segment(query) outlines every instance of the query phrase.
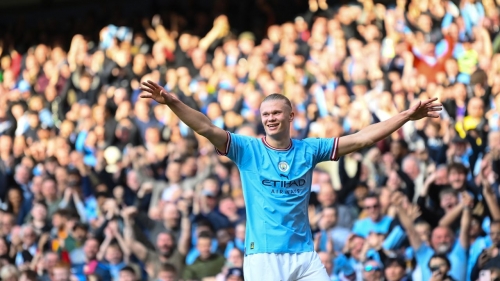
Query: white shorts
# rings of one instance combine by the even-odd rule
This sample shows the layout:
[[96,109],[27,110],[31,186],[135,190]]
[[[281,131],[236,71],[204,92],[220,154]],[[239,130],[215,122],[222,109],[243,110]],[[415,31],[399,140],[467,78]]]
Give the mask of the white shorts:
[[286,254],[279,254],[265,253],[248,255],[244,257],[244,269],[243,267],[245,281],[329,281],[330,279],[317,253],[313,251],[314,252],[309,252],[294,254],[284,253]]

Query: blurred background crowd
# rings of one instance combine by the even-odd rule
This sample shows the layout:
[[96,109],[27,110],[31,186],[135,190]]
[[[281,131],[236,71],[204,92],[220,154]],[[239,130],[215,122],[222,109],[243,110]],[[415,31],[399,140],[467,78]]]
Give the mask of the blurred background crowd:
[[500,0],[469,0],[325,1],[229,1],[190,1],[158,7],[146,16],[125,17],[115,10],[101,10],[58,22],[56,18],[43,18],[33,26],[22,20],[1,24],[0,42],[0,280],[83,281],[194,280],[241,281],[245,234],[245,209],[238,169],[225,157],[216,155],[212,145],[191,131],[165,106],[138,98],[140,83],[148,79],[159,83],[191,107],[205,113],[215,125],[230,131],[257,137],[264,133],[259,114],[260,101],[267,95],[278,92],[291,99],[296,116],[291,129],[294,138],[319,137],[331,138],[354,133],[365,126],[387,119],[420,100],[436,97],[445,105],[441,118],[410,123],[377,145],[341,158],[338,162],[324,162],[315,167],[308,219],[313,230],[316,248],[332,280],[379,281],[500,280],[500,185]]

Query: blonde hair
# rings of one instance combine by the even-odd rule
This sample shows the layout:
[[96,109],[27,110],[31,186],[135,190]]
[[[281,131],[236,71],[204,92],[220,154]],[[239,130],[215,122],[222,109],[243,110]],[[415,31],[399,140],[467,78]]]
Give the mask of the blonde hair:
[[2,267],[0,271],[0,278],[3,280],[10,279],[8,278],[14,277],[18,278],[20,274],[16,266],[10,264]]

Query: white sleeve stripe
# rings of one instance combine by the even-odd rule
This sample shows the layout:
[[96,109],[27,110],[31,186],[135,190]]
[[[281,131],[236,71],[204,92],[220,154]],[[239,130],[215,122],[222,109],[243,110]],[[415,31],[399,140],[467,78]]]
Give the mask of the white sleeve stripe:
[[227,141],[225,154],[228,154],[231,141],[231,136],[229,132],[227,132]]
[[332,151],[331,155],[330,160],[337,160],[338,158],[337,159],[338,150],[338,146],[339,138],[334,138],[334,142],[333,144]]
[[231,136],[229,132],[227,131],[226,130],[227,138],[226,143],[226,147],[225,152],[223,152],[219,151],[216,147],[216,153],[219,155],[226,156],[228,154],[231,141]]

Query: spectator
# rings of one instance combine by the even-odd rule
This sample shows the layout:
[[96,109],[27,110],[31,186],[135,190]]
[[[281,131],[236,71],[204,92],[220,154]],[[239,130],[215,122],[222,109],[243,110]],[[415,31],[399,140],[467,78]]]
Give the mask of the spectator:
[[331,252],[337,253],[341,252],[344,247],[345,242],[347,238],[351,233],[349,229],[338,226],[338,220],[337,209],[330,207],[328,207],[323,209],[319,223],[318,221],[319,231],[318,235],[320,235],[318,243],[319,243],[319,247],[318,251],[327,251],[328,243],[331,243],[330,247],[334,247],[328,251]]
[[11,281],[18,280],[20,274],[17,268],[13,265],[6,265],[5,267],[4,265],[0,271],[0,278],[3,280]]
[[442,280],[453,281],[454,279],[448,275],[449,270],[450,272],[451,265],[448,259],[445,255],[438,255],[440,254],[432,256],[429,262],[429,267],[432,273],[431,279],[429,280]]
[[333,265],[332,258],[330,254],[325,252],[318,252],[319,257],[327,272],[331,279],[331,281],[335,281],[339,279],[337,277],[333,272]]
[[338,202],[337,193],[333,187],[330,183],[320,183],[320,189],[318,193],[318,200],[321,205],[318,211],[319,213],[323,209],[329,207],[334,207],[338,210],[339,214],[339,226],[346,228],[351,228],[353,223],[354,217],[353,219],[352,211],[347,207],[343,205]]
[[119,272],[119,281],[135,281],[139,280],[137,277],[135,272],[133,268],[129,266],[124,266],[126,267],[121,268]]
[[386,280],[389,281],[404,281],[408,279],[405,275],[405,273],[406,265],[403,259],[399,258],[390,258],[386,260],[385,264],[384,275]]
[[[490,270],[492,281],[498,274],[496,267],[499,212],[500,140],[499,136],[500,76],[498,1],[395,1],[395,5],[369,0],[349,5],[336,1],[310,0],[307,6],[261,1],[250,5],[244,1],[206,6],[193,2],[172,6],[167,3],[140,9],[141,20],[102,6],[97,14],[88,4],[76,8],[66,7],[55,19],[49,11],[31,13],[28,22],[8,24],[9,8],[0,29],[0,276],[32,280],[34,271],[40,280],[79,280],[88,272],[88,280],[177,280],[185,274],[205,273],[218,280],[235,279],[243,266],[246,207],[238,168],[225,157],[217,156],[212,145],[185,126],[169,109],[139,98],[141,81],[154,80],[191,107],[205,113],[218,128],[258,138],[264,131],[260,121],[259,102],[272,92],[283,93],[292,101],[295,114],[292,130],[293,138],[334,137],[355,133],[367,125],[383,120],[423,99],[436,97],[445,105],[439,119],[410,123],[370,148],[337,161],[320,163],[312,177],[313,187],[309,203],[309,222],[315,234],[315,245],[332,280],[378,279],[382,272],[386,280],[440,280],[475,281],[482,270]],[[441,277],[431,275],[430,264],[443,265]],[[365,271],[367,264],[381,271]],[[198,237],[207,230],[210,238]],[[36,24],[41,17],[48,24]],[[205,270],[215,263],[214,271]]]
[[499,235],[500,229],[500,223],[497,221],[495,221],[490,224],[490,234],[491,244],[490,246],[486,246],[479,256],[477,257],[477,261],[472,270],[470,278],[473,280],[479,278],[479,271],[484,269],[488,270],[494,268],[500,257],[498,253],[498,240],[500,239]]
[[129,245],[132,252],[138,259],[146,264],[148,276],[158,276],[162,264],[169,263],[174,264],[177,270],[181,270],[184,268],[185,258],[188,252],[188,247],[190,240],[190,225],[185,215],[183,215],[184,222],[182,223],[183,231],[178,244],[171,232],[163,232],[159,233],[156,239],[154,247],[155,251],[154,252],[150,250],[142,243],[136,240],[133,226],[135,223],[131,215],[137,210],[132,207],[123,211],[124,223],[125,223],[124,234],[127,245]]
[[380,264],[377,261],[373,260],[369,260],[364,263],[363,276],[363,280],[371,281],[375,281],[382,280],[383,276],[382,275],[382,268]]
[[368,217],[362,220],[359,220],[354,224],[352,232],[362,237],[367,237],[370,232],[374,232],[382,234],[388,234],[390,224],[392,220],[390,217],[382,215],[381,210],[380,201],[377,195],[373,194],[366,196],[363,202],[363,206],[367,213]]
[[226,277],[226,280],[229,281],[244,281],[243,275],[243,271],[242,268],[231,268],[228,273]]
[[69,280],[71,275],[70,266],[64,263],[58,263],[60,264],[56,264],[52,269],[52,275],[54,280],[61,281]]
[[454,235],[450,229],[446,227],[440,226],[434,229],[431,235],[430,245],[423,244],[419,235],[416,232],[410,218],[404,213],[404,209],[398,209],[398,216],[407,232],[410,243],[415,252],[417,262],[422,271],[423,279],[429,279],[433,276],[429,269],[425,269],[426,264],[431,258],[434,253],[445,255],[450,259],[451,276],[456,279],[461,280],[466,279],[466,258],[469,247],[468,232],[470,221],[470,205],[472,201],[470,197],[466,197],[468,201],[464,201],[461,206],[464,215],[462,215],[459,238],[456,241]]
[[188,280],[192,280],[201,279],[207,277],[212,277],[216,276],[218,272],[222,269],[225,261],[224,257],[218,254],[211,254],[211,235],[205,232],[201,232],[198,238],[197,247],[200,255],[193,264],[186,267],[183,274],[183,279]]

